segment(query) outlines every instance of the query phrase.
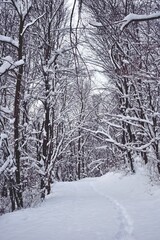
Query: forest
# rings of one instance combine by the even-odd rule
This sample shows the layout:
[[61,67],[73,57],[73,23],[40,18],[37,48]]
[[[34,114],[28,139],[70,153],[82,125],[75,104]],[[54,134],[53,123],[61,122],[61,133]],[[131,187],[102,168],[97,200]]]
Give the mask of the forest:
[[45,196],[51,193],[51,184],[57,181],[75,181],[87,177],[96,177],[101,176],[110,171],[122,171],[134,174],[138,164],[147,168],[148,174],[153,181],[159,182],[160,176],[160,4],[159,0],[97,0],[75,0],[71,1],[59,0],[0,0],[0,215],[18,209],[30,207],[34,203],[44,200]]

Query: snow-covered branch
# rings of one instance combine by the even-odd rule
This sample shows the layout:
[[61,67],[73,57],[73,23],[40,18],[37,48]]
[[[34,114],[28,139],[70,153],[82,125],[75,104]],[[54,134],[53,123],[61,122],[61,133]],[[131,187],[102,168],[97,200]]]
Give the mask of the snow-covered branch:
[[131,13],[125,17],[122,21],[121,21],[117,23],[122,23],[121,27],[121,31],[122,30],[130,24],[131,22],[136,21],[147,21],[156,19],[160,18],[160,11],[157,12],[149,15],[143,14],[145,15],[140,15]]
[[113,118],[118,119],[122,121],[126,122],[130,124],[132,124],[132,122],[144,123],[148,124],[152,126],[153,124],[154,123],[148,120],[149,119],[144,119],[135,117],[120,115],[116,114],[118,115],[110,114],[105,114],[111,117],[115,117]]
[[17,48],[19,47],[18,40],[15,40],[10,37],[2,35],[0,35],[0,42],[3,42],[8,43]]
[[57,147],[53,153],[51,157],[51,163],[49,165],[47,170],[47,174],[50,174],[53,168],[57,157],[60,150],[60,146],[61,147],[64,140],[64,135],[63,135]]
[[28,28],[29,27],[33,25],[41,18],[46,14],[44,12],[42,15],[32,21],[27,24],[26,25],[23,30],[21,34],[22,36]]
[[0,67],[0,76],[4,74],[6,71],[15,69],[15,68],[24,64],[24,61],[22,59],[14,62],[11,56],[7,56],[5,57],[2,59],[0,59],[4,62],[3,63]]
[[1,111],[6,114],[10,114],[12,111],[7,107],[0,106],[0,111]]
[[0,175],[4,172],[5,172],[8,167],[9,169],[10,164],[11,166],[13,162],[11,160],[10,156],[9,156],[2,166],[0,168]]

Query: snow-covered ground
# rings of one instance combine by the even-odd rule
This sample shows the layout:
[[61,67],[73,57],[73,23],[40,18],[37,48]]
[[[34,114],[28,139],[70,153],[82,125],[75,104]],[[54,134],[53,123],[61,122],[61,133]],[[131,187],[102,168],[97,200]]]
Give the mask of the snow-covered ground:
[[77,182],[57,183],[53,185],[52,193],[41,206],[6,214],[0,217],[0,239],[3,240],[160,240],[160,190],[158,186],[152,186],[147,178],[141,172],[135,175],[125,176],[119,173],[109,173],[100,178],[86,179]]

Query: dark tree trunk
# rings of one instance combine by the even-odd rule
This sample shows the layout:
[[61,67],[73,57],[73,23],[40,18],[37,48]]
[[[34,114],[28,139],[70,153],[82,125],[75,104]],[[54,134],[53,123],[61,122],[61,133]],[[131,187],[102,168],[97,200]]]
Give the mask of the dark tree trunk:
[[[16,88],[15,97],[14,108],[14,119],[15,117],[14,126],[14,138],[15,142],[14,149],[15,154],[16,168],[16,191],[18,199],[17,206],[19,208],[23,207],[22,191],[21,188],[22,188],[21,183],[21,178],[20,159],[20,149],[19,151],[20,146],[20,142],[19,138],[20,136],[19,132],[20,114],[20,108],[21,92],[22,78],[23,72],[23,68],[22,64],[19,68],[17,76]],[[18,59],[19,60],[21,60],[23,56],[22,54],[23,48],[23,37],[21,34],[23,30],[23,28],[24,22],[22,18],[20,18],[19,37]]]

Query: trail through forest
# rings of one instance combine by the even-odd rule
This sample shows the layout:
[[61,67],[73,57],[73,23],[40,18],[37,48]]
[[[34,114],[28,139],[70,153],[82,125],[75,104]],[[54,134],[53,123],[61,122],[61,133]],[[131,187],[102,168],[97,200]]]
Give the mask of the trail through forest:
[[51,240],[122,240],[159,240],[160,203],[159,202],[160,192],[156,186],[152,187],[149,182],[147,177],[142,174],[138,174],[129,176],[123,176],[119,174],[110,173],[100,178],[89,178],[76,182],[66,182],[53,184],[52,190],[52,194],[48,196],[46,200],[39,206],[32,208],[19,211],[12,213],[6,214],[0,217],[0,238],[3,240],[40,240],[44,239]]

